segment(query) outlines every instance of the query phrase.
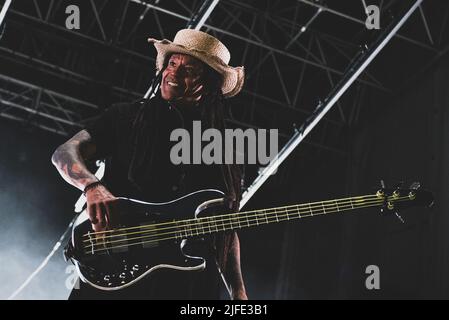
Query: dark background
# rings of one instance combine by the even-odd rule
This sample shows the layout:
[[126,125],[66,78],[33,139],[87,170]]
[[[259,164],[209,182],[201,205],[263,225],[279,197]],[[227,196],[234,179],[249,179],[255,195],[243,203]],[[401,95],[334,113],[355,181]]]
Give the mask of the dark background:
[[[434,191],[436,202],[432,209],[413,209],[401,212],[405,225],[394,216],[381,215],[377,209],[367,209],[241,231],[242,269],[250,299],[409,299],[449,298],[448,231],[449,154],[448,139],[449,69],[447,15],[449,4],[444,1],[423,2],[424,18],[417,11],[399,32],[419,44],[395,37],[359,79],[372,83],[356,82],[340,101],[247,205],[248,209],[315,201],[374,192],[379,188],[381,178],[393,186],[399,181],[420,181],[424,188]],[[50,3],[40,2],[41,20],[32,1],[15,1],[6,19],[6,31],[0,42],[0,74],[2,78],[0,94],[0,275],[0,298],[5,299],[19,286],[49,252],[73,216],[73,205],[80,194],[60,178],[50,161],[52,151],[81,127],[41,116],[45,114],[64,118],[64,113],[53,105],[48,90],[95,105],[97,109],[59,99],[62,109],[70,112],[73,122],[82,125],[112,102],[134,100],[144,93],[152,76],[154,51],[144,43],[147,36],[162,37],[151,9],[141,24],[133,31],[134,23],[143,10],[130,3],[121,33],[116,38],[117,20],[126,2],[96,1],[108,38],[103,40],[87,2],[70,1],[80,6],[82,17],[81,37],[64,29],[64,8],[70,2],[58,1],[45,22],[45,13]],[[245,57],[244,42],[219,32],[215,35],[228,45],[233,56],[230,65],[245,65],[247,72],[247,91],[234,100],[226,115],[231,127],[253,127],[279,128],[281,146],[293,132],[294,123],[301,124],[314,108],[319,99],[324,99],[342,76],[276,53],[277,58],[260,64],[267,51],[249,44]],[[307,54],[299,45],[285,49],[287,44],[316,11],[314,7],[298,1],[222,1],[212,15],[209,22],[231,32],[302,57]],[[321,58],[321,65],[344,71],[363,44],[372,42],[382,31],[369,31],[362,25],[327,12],[314,20],[310,27],[297,41],[305,47],[312,42],[309,53]],[[59,251],[46,267],[17,298],[26,299],[65,299],[70,291],[65,286],[67,265]],[[385,27],[393,15],[398,16],[413,1],[372,1],[382,7],[381,26]],[[364,20],[362,4],[358,1],[322,1],[317,3]],[[177,30],[185,27],[186,21],[158,14],[165,37],[171,39]],[[377,265],[380,269],[380,290],[367,290],[365,285],[367,265]],[[201,2],[161,1],[158,5],[188,15],[187,8],[196,9]],[[262,23],[270,15],[292,20],[294,8],[297,12],[296,25]],[[30,93],[36,88],[44,89],[40,106],[34,114],[19,107],[33,108],[36,97]],[[34,86],[26,93],[9,79],[20,80]],[[247,184],[251,183],[257,168],[248,167]],[[229,12],[240,17],[231,27]],[[427,36],[424,20],[431,31],[431,39]],[[276,62],[283,76],[276,77]],[[284,97],[283,81],[290,98]],[[292,99],[298,86],[299,99]],[[248,31],[254,21],[253,35]],[[44,60],[46,65],[29,58]],[[125,49],[142,55],[129,54]]]

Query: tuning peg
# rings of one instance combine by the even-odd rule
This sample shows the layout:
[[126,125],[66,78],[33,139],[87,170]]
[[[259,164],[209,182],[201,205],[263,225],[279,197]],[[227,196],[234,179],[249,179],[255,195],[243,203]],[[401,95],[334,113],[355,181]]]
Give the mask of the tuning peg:
[[385,190],[386,188],[384,180],[380,180],[381,190],[378,191],[378,194],[381,194],[383,198],[383,204],[380,210],[382,214],[384,212],[387,207],[387,198],[388,198],[386,194],[385,195]]

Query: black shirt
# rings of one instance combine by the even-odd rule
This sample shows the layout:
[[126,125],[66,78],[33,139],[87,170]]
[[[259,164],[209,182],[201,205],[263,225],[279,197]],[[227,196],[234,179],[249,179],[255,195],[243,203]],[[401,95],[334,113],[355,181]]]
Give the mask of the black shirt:
[[[197,190],[212,188],[224,191],[224,182],[220,166],[216,164],[210,165],[187,164],[175,165],[170,161],[170,148],[178,142],[170,142],[170,134],[174,128],[184,128],[192,133],[192,120],[201,120],[201,110],[197,107],[182,109],[171,106],[158,95],[146,104],[145,100],[127,104],[118,104],[111,107],[94,123],[86,128],[97,148],[97,156],[106,158],[106,168],[103,182],[114,196],[127,197],[150,202],[165,202]],[[186,272],[160,268],[150,282],[144,279],[129,288],[110,292],[101,291],[81,282],[81,289],[72,291],[70,299],[219,299],[219,276],[212,253],[207,258],[207,269],[202,272]],[[130,173],[130,167],[135,157],[144,161],[138,161],[135,171]],[[143,125],[136,125],[135,119],[143,114]],[[136,133],[141,137],[136,140]]]

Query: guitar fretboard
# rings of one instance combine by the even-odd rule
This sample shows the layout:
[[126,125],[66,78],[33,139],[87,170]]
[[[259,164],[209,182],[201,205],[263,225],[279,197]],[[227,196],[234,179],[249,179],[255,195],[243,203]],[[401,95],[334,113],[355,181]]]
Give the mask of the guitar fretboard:
[[357,209],[367,207],[383,206],[385,197],[381,195],[367,195],[354,197],[301,204],[243,212],[221,215],[185,220],[176,222],[177,228],[176,238],[186,238],[233,230],[257,226],[315,216]]

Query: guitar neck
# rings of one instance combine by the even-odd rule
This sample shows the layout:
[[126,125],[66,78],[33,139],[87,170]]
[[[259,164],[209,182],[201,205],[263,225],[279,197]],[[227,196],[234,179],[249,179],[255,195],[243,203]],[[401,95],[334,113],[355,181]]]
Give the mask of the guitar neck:
[[380,207],[384,205],[385,197],[379,193],[372,195],[368,195],[330,200],[278,207],[265,209],[227,214],[186,220],[176,222],[179,237],[186,238],[239,229],[275,223],[328,214],[370,207]]

